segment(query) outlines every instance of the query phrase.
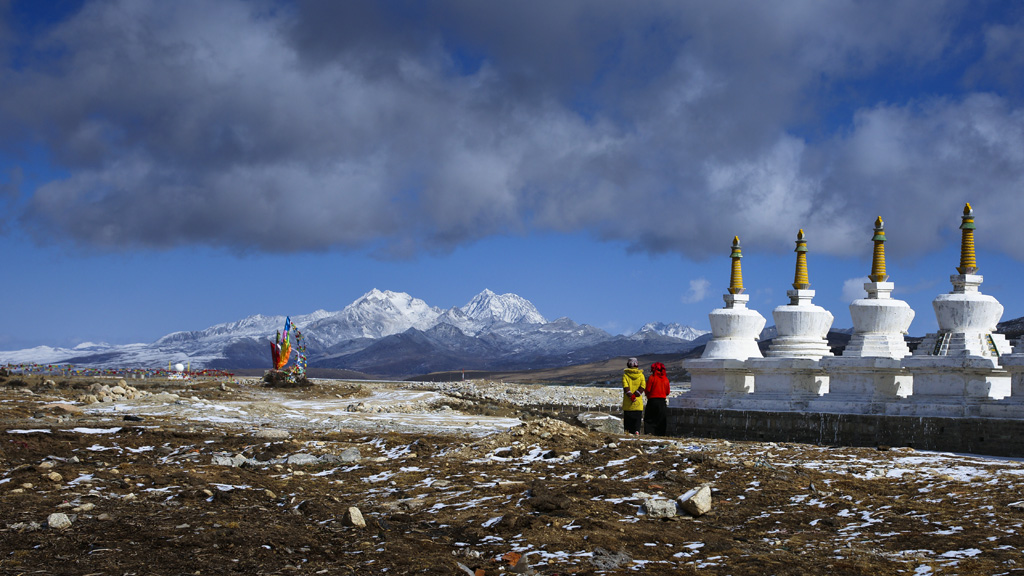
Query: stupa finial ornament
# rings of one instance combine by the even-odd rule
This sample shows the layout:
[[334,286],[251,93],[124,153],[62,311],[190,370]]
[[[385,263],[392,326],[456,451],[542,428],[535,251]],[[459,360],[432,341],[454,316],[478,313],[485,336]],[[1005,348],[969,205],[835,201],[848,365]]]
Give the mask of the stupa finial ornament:
[[742,257],[740,242],[738,236],[734,236],[731,255],[732,263],[729,293],[734,295],[743,293],[744,291],[742,276],[741,265],[740,261]]
[[975,256],[974,233],[975,227],[973,214],[973,210],[970,204],[966,203],[964,209],[960,228],[962,232],[961,247],[960,265],[956,270],[961,274],[976,274],[978,269]]
[[804,290],[809,289],[810,285],[808,277],[806,258],[807,249],[804,231],[800,229],[797,236],[795,252],[797,253],[797,257],[794,281],[792,285],[796,290]]
[[886,240],[884,229],[884,223],[880,215],[875,222],[874,234],[873,238],[874,246],[871,275],[868,277],[873,282],[885,282],[888,278],[886,272],[884,244]]

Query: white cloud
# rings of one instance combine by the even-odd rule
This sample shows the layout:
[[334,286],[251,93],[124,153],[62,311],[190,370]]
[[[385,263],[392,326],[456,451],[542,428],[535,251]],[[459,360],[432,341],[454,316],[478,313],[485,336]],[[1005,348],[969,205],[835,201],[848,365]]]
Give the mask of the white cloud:
[[842,298],[844,302],[851,302],[857,299],[866,298],[867,296],[866,292],[863,287],[864,284],[870,281],[867,277],[850,278],[844,282],[842,290]]
[[704,276],[696,279],[691,279],[689,282],[690,287],[688,293],[682,296],[682,302],[688,304],[699,302],[704,300],[711,285],[711,284]]
[[[48,66],[0,69],[0,146],[30,134],[67,175],[37,187],[27,205],[25,230],[109,248],[193,244],[284,251],[371,247],[383,253],[443,250],[490,235],[535,229],[590,233],[652,252],[676,251],[695,258],[714,254],[735,234],[762,250],[789,251],[797,228],[805,228],[814,253],[850,255],[870,248],[871,223],[882,214],[894,255],[931,251],[957,226],[963,201],[975,203],[981,242],[1024,258],[1024,208],[1017,199],[1024,176],[1024,107],[996,93],[851,99],[849,86],[875,86],[880,76],[935,74],[958,42],[983,42],[987,50],[971,73],[977,80],[1021,78],[1024,59],[990,65],[1024,38],[1021,23],[978,24],[971,39],[952,35],[962,6],[939,3],[756,2],[747,4],[655,2],[632,6],[615,1],[470,3],[436,0],[407,15],[372,2],[299,3],[287,9],[246,2],[95,1],[22,48],[25,63],[44,56]],[[654,217],[655,225],[626,223],[624,213]]]

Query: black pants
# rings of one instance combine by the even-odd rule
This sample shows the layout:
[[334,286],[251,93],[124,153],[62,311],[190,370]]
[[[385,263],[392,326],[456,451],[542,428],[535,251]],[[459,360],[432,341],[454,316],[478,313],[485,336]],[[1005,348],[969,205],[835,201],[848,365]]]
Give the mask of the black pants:
[[667,402],[665,398],[649,398],[644,412],[645,433],[661,436],[666,435],[667,425]]
[[630,410],[628,411],[624,411],[623,421],[624,427],[626,433],[639,433],[641,428],[643,411],[637,410]]

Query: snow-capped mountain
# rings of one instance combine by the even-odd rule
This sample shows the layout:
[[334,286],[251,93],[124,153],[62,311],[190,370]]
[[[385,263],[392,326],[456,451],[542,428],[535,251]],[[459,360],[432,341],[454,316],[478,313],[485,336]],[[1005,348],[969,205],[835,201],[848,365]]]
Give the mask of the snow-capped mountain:
[[476,296],[465,306],[461,310],[467,317],[481,323],[490,324],[497,322],[502,322],[510,324],[520,323],[535,324],[544,324],[548,322],[529,301],[515,294],[505,294],[500,296],[486,289]]
[[442,312],[439,308],[429,306],[426,302],[403,293],[373,289],[340,311],[325,316],[300,329],[309,331],[309,336],[325,347],[331,347],[342,341],[360,338],[375,339],[406,331],[410,328],[427,329],[434,325]]
[[[599,360],[625,354],[632,355],[688,350],[692,339],[705,332],[676,324],[650,323],[631,336],[614,336],[600,329],[564,318],[549,322],[529,301],[515,294],[498,294],[486,289],[464,306],[443,310],[405,293],[373,289],[336,313],[323,310],[291,317],[293,325],[304,334],[310,368],[341,368],[379,375],[402,376],[457,369],[502,369],[547,367]],[[87,343],[72,349],[43,347],[0,353],[0,363],[65,363],[101,367],[159,367],[171,362],[188,362],[194,368],[265,368],[269,364],[271,339],[284,325],[285,317],[255,315],[233,322],[218,324],[202,330],[171,333],[150,344],[115,346]]]
[[684,340],[693,340],[705,334],[709,333],[709,331],[699,330],[695,328],[674,323],[667,324],[660,322],[652,322],[646,324],[639,329],[636,334],[641,334],[647,332],[653,332],[661,335]]

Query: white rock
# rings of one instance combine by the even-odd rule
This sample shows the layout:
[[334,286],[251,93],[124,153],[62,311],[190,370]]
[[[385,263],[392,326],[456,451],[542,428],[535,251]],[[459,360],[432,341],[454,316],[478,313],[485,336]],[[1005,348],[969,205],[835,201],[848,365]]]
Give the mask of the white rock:
[[221,455],[213,455],[211,463],[214,465],[234,467],[241,466],[247,459],[241,455],[236,455],[232,457]]
[[62,529],[69,528],[72,524],[70,519],[65,513],[53,513],[48,516],[47,523],[50,528],[57,529]]
[[711,489],[707,486],[703,486],[698,488],[694,489],[679,497],[678,501],[681,508],[693,516],[700,516],[710,511],[712,506]]
[[291,435],[285,430],[269,428],[257,431],[254,435],[256,438],[267,439],[286,439]]
[[668,518],[673,518],[676,514],[676,505],[675,501],[656,499],[648,499],[644,501],[644,507],[649,517],[653,519]]
[[359,462],[361,459],[361,454],[358,448],[351,447],[341,452],[339,456],[341,462],[346,463]]
[[319,462],[319,458],[308,454],[301,453],[290,455],[287,459],[287,464],[292,465],[311,465]]
[[359,509],[355,507],[349,507],[346,511],[342,521],[346,525],[361,528],[366,528],[366,523]]

